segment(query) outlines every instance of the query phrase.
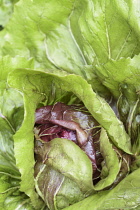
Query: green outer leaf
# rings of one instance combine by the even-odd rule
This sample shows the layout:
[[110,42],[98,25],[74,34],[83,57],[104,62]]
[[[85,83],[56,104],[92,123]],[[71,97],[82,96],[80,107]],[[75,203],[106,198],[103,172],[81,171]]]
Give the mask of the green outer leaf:
[[[100,192],[88,197],[89,198],[84,199],[84,200],[72,205],[73,206],[70,206],[63,209],[65,210],[86,210],[84,209],[89,210],[102,210],[103,203],[105,199],[108,194],[108,191],[102,191],[100,194]],[[108,210],[110,210],[109,208]]]
[[34,180],[34,169],[33,167],[35,163],[34,158],[34,136],[33,132],[34,122],[34,115],[37,104],[43,99],[40,95],[35,95],[31,102],[31,100],[30,93],[29,92],[28,97],[24,95],[24,105],[25,113],[24,120],[22,126],[18,132],[14,135],[14,141],[15,149],[14,147],[16,162],[18,167],[21,174],[21,186],[20,190],[24,192],[30,197],[33,204],[36,209],[42,208],[43,204],[39,199],[38,195],[35,191]]
[[7,196],[7,193],[3,194],[1,194],[2,193],[5,191],[11,186],[10,183],[9,183],[4,180],[3,181],[3,177],[0,177],[0,203],[0,209],[3,209],[3,205],[4,201]]
[[0,176],[0,209],[3,210],[11,210],[20,208],[22,210],[33,210],[33,208],[28,197],[24,194],[19,191],[19,185],[20,179],[18,179],[15,177],[10,176],[10,174],[6,173],[1,173]]
[[118,184],[115,188],[111,190],[105,191],[100,192],[92,196],[90,196],[82,201],[75,204],[69,207],[65,208],[65,210],[86,210],[84,209],[91,210],[111,210],[126,209],[130,210],[131,209],[139,209],[140,201],[140,196],[139,198],[140,190],[140,184],[139,180],[140,168],[129,175]]
[[[135,101],[137,97],[136,95],[136,91],[139,91],[140,87],[139,83],[140,77],[140,54],[135,56],[131,59],[131,58],[124,59],[126,58],[121,58],[119,61],[111,60],[107,63],[102,65],[96,66],[96,73],[98,77],[102,82],[111,92],[116,98],[118,98],[120,94],[122,85],[126,85],[127,86],[125,91],[128,91],[127,89],[131,89],[129,91],[131,91],[132,90],[132,93],[129,95],[134,98],[132,99]],[[129,100],[132,100],[130,97]],[[137,90],[133,90],[134,88]]]
[[0,0],[0,25],[5,26],[6,26],[6,25],[9,21],[9,20],[11,17],[13,12],[14,6],[14,4],[19,0]]
[[101,131],[100,138],[100,151],[104,158],[108,173],[107,177],[103,178],[95,185],[94,189],[99,191],[109,186],[115,181],[120,169],[121,165],[121,162],[120,164],[116,153],[113,149],[111,143],[110,143],[106,132],[103,128]]
[[6,172],[14,175],[19,176],[19,174],[18,170],[16,166],[14,154],[13,149],[13,131],[9,125],[4,119],[0,117],[0,171],[2,172]]
[[30,201],[31,200],[24,195],[26,194],[20,194],[22,195],[18,194],[20,195],[14,195],[8,196],[5,200],[4,206],[3,210],[11,210],[15,209],[19,210],[17,209],[24,210],[34,210],[34,209],[31,204]]
[[[129,3],[123,0],[118,1],[116,0],[84,0],[81,2],[76,0],[73,11],[71,17],[71,26],[74,37],[80,48],[88,64],[93,64],[106,63],[110,59],[118,60],[121,57],[130,57],[134,55],[139,53],[139,49],[137,47],[137,43],[139,46],[139,36],[133,28],[132,25],[129,25],[129,17],[134,20],[135,15],[133,12],[131,16],[130,11],[132,7],[129,8],[130,4],[135,4],[134,5],[138,4],[138,0],[134,2],[133,0],[129,0]],[[125,5],[126,12],[125,16],[119,11],[117,7],[121,7],[124,3]],[[139,22],[137,18],[135,20],[136,25]],[[133,6],[132,12],[135,8]],[[139,33],[138,27],[137,32]],[[119,31],[121,31],[121,36],[120,34]]]
[[21,93],[20,93],[14,89],[13,88],[9,88],[5,81],[1,81],[3,82],[0,82],[0,88],[1,86],[0,93],[0,109],[1,119],[6,122],[9,127],[12,131],[14,134],[16,131],[21,125],[23,118],[23,99]]
[[20,66],[26,68],[27,66],[29,67],[33,67],[33,59],[27,60],[25,58],[21,57],[18,56],[14,58],[10,58],[9,56],[4,56],[6,57],[0,57],[0,126],[0,172],[4,171],[19,176],[19,172],[16,166],[16,163],[14,155],[13,146],[13,135],[16,131],[21,125],[23,118],[23,101],[21,93],[12,88],[9,88],[6,81],[8,73],[14,69]]
[[[21,109],[22,111],[22,107],[23,103],[21,94],[13,89],[8,87],[6,83],[6,78],[9,71],[13,69],[19,64],[26,67],[26,64],[21,63],[24,61],[25,63],[25,58],[12,59],[7,56],[2,58],[0,58],[0,75],[1,79],[0,84],[0,132],[0,169],[1,171],[5,171],[9,173],[18,175],[19,177],[19,173],[18,170],[16,166],[15,159],[13,151],[13,137],[12,137],[16,130],[21,124],[21,123],[23,115],[21,112],[21,116],[17,119],[17,117],[16,116]],[[15,114],[16,111],[16,115]]]
[[[140,168],[129,175],[118,184],[108,195],[106,199],[103,204],[103,210],[108,210],[108,208],[113,209],[120,208],[128,209],[136,207],[139,205],[140,205],[140,196],[139,198],[140,191],[140,187],[139,180]],[[110,207],[111,205],[111,208]]]
[[[139,15],[140,9],[139,0],[137,0],[134,2],[133,0],[129,0],[125,1],[126,0],[115,0],[116,4],[116,7],[120,15],[120,16],[124,17],[124,19],[128,20],[129,24],[131,27],[135,32],[138,36],[138,39],[140,39],[139,35],[140,29]],[[128,18],[129,16],[129,20]]]
[[14,58],[8,57],[10,56],[6,56],[4,57],[0,57],[0,126],[0,173],[6,173],[10,176],[14,177],[18,180],[20,178],[20,174],[18,169],[16,165],[16,162],[14,154],[13,137],[13,136],[17,130],[18,130],[21,125],[23,118],[23,99],[22,94],[14,89],[9,87],[7,84],[7,76],[9,72],[18,67],[28,68],[32,68],[34,66],[33,59],[28,60],[22,57],[17,56]]
[[135,56],[131,59],[132,58],[126,58],[128,59],[123,58],[117,61],[113,60],[111,60],[107,63],[105,65],[101,65],[97,67],[96,68],[96,73],[98,77],[102,82],[118,100],[117,104],[118,106],[118,110],[120,117],[120,119],[123,123],[125,127],[127,132],[131,139],[132,148],[132,152],[135,154],[139,154],[140,149],[139,148],[139,117],[140,109],[139,111],[140,97],[140,64],[140,54]]
[[0,56],[0,81],[3,80],[7,81],[5,80],[7,80],[8,73],[13,70],[17,68],[32,68],[30,69],[34,68],[34,60],[33,58],[27,59],[21,56],[16,55],[14,58],[11,57],[7,55],[8,56]]
[[[25,56],[26,58],[30,57],[34,57],[36,62],[36,66],[40,66],[51,69],[57,68],[59,69],[62,67],[57,67],[57,64],[54,64],[53,59],[49,59],[48,52],[48,48],[46,44],[50,36],[50,42],[57,33],[53,34],[54,29],[60,26],[62,31],[67,31],[63,34],[70,36],[70,34],[68,34],[66,26],[64,26],[69,16],[72,9],[74,0],[70,0],[58,2],[55,0],[48,1],[44,0],[37,1],[27,0],[20,0],[18,4],[16,5],[13,16],[6,30],[6,34],[10,37],[5,37],[5,44],[3,50],[3,54],[10,54],[11,56],[20,55]],[[69,59],[70,61],[72,57],[68,55],[70,51],[71,56],[71,51],[70,49],[68,52],[62,52],[63,59],[67,60],[65,63],[65,65]],[[73,66],[76,62],[75,56],[77,59],[77,63],[79,59],[82,60],[76,51],[72,59],[73,61],[68,62]],[[71,44],[75,49],[74,42],[71,37],[69,41],[65,40],[67,48],[72,49]],[[59,49],[64,48],[65,50],[67,49],[63,44],[64,41],[62,37],[63,42],[55,45],[63,46],[58,48]],[[60,57],[61,53],[57,53],[57,58],[59,54],[59,62],[61,61]],[[71,70],[71,67],[69,67],[68,71]],[[12,29],[16,27],[16,31]],[[57,36],[61,39],[61,35]],[[74,72],[74,67],[72,69]],[[24,7],[24,12],[23,10]],[[31,12],[32,9],[32,14]]]
[[41,1],[33,0],[20,0],[15,6],[14,13],[11,20],[5,30],[4,40],[5,42],[2,48],[2,54],[7,55],[8,54],[12,56],[21,55],[27,58],[34,57],[36,62],[36,67],[40,66],[47,70],[46,68],[53,69],[57,68],[57,72],[65,71],[69,73],[73,73],[81,75],[85,78],[87,78],[86,71],[83,70],[83,66],[101,63],[106,63],[109,59],[113,59],[117,60],[122,57],[133,57],[134,54],[138,54],[140,44],[139,35],[140,31],[139,22],[139,0],[134,1],[132,0],[127,1],[123,0],[99,0],[83,0],[82,2],[78,0],[63,0],[59,1],[53,0],[39,0]]

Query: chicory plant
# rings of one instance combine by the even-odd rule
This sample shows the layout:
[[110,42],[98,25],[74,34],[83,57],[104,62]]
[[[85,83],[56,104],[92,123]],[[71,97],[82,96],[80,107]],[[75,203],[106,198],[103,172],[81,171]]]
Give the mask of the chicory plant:
[[[5,210],[16,209],[55,209],[82,210],[136,209],[140,208],[139,196],[140,192],[139,176],[140,158],[139,124],[139,96],[140,88],[139,84],[140,60],[140,25],[139,16],[140,6],[139,1],[126,0],[85,0],[81,1],[31,0],[8,1],[2,0],[0,11],[0,48],[0,144],[0,208]],[[92,164],[91,159],[79,143],[82,138],[80,138],[77,144],[69,140],[69,134],[77,138],[77,130],[73,131],[70,127],[64,129],[62,125],[55,124],[62,132],[53,139],[45,142],[37,131],[45,125],[35,123],[35,111],[45,106],[53,106],[58,103],[66,106],[82,106],[90,118],[96,121],[99,143],[94,152],[97,161],[97,150],[101,156],[99,163],[100,169],[99,177],[94,180],[96,164]],[[45,155],[43,147],[49,154],[45,160],[41,154]],[[46,180],[44,191],[39,187]],[[58,178],[58,186],[54,181],[51,177]],[[34,141],[34,131],[37,139]],[[90,128],[86,134],[90,135]],[[54,186],[50,194],[50,187]],[[46,144],[50,147],[49,152]],[[84,132],[80,130],[80,135]]]

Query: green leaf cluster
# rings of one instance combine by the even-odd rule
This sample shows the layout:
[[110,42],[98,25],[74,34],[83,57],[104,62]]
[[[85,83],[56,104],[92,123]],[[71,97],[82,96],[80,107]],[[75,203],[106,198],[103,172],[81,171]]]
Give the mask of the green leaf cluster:
[[[78,210],[87,209],[103,210],[120,209],[140,209],[140,203],[139,197],[140,189],[139,178],[140,156],[140,111],[139,107],[140,103],[140,34],[140,5],[139,0],[100,0],[63,0],[59,1],[55,0],[22,0],[18,1],[0,0],[0,25],[5,28],[0,32],[0,123],[0,208],[8,210],[19,209],[46,209],[42,200],[39,196],[35,189],[34,170],[35,161],[34,158],[34,137],[33,130],[35,118],[34,114],[37,107],[54,103],[60,101],[67,104],[82,103],[88,110],[93,117],[98,121],[102,128],[100,139],[101,143],[100,145],[102,154],[105,160],[102,170],[102,180],[95,186],[91,184],[91,165],[85,163],[87,173],[90,177],[84,177],[82,181],[84,186],[89,186],[92,195],[86,198],[78,189],[76,183],[80,186],[80,177],[77,182],[78,175],[74,172],[73,181],[71,177],[65,178],[66,185],[61,188],[59,196],[54,195],[55,203],[55,208],[64,208],[60,194],[63,195],[68,191],[71,182],[73,189],[68,197],[76,191],[79,196],[79,200],[75,197],[70,199],[72,205],[66,209]],[[131,173],[124,178],[119,184],[112,189],[107,188],[114,182],[121,169],[121,164],[124,164],[125,158],[118,158],[115,148],[132,156],[131,169]],[[55,176],[54,166],[51,166],[46,173],[51,173]],[[82,157],[82,163],[84,164],[86,158]],[[75,161],[73,167],[79,167]],[[67,154],[69,152],[64,149],[63,153]],[[80,202],[73,204],[73,203],[81,200]],[[74,148],[78,153],[78,149]]]

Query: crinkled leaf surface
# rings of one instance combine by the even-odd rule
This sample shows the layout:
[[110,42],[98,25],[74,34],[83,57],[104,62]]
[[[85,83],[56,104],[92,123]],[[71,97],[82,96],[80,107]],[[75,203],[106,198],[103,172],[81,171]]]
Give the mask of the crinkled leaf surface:
[[33,206],[31,205],[30,200],[25,194],[17,195],[14,194],[9,196],[5,199],[3,210],[11,210],[15,209],[26,210],[34,210]]
[[[27,58],[34,57],[36,68],[52,68],[55,73],[65,72],[78,74],[91,82],[93,77],[96,82],[96,77],[94,73],[95,69],[92,64],[107,64],[107,68],[114,69],[117,60],[122,57],[131,57],[139,53],[139,49],[140,41],[139,37],[140,27],[139,15],[140,5],[138,0],[134,1],[130,0],[101,0],[100,2],[96,0],[72,1],[67,0],[61,2],[53,0],[53,1],[22,0],[15,6],[15,12],[12,19],[0,37],[2,49],[1,54],[5,55],[9,54],[13,57],[18,54]],[[83,92],[84,83],[81,84],[76,81],[74,87],[74,92],[85,104],[85,105],[94,116],[107,131],[109,135],[115,144],[126,151],[130,152],[129,143],[126,144],[128,138],[122,125],[112,114],[112,110],[106,106],[103,100],[95,94],[91,93],[91,89],[87,88]],[[53,101],[58,95],[61,99],[61,93],[57,95],[53,86],[56,82],[52,80],[48,87],[54,90],[46,98],[46,92],[36,86],[36,85],[31,79],[30,83],[33,91],[38,95],[34,101],[35,105],[28,110],[27,113],[35,109],[36,105],[40,100]],[[3,130],[9,131],[8,138],[12,144],[13,129],[11,125],[17,129],[19,125],[16,119],[22,120],[19,116],[15,117],[11,120],[12,107],[9,113],[5,110],[6,115],[1,114],[0,119],[2,123]],[[101,77],[101,81],[117,98],[119,95],[118,82],[112,83],[116,75],[111,72],[109,82],[105,76]],[[0,82],[1,90],[6,90],[6,97],[0,96],[0,100],[7,102],[6,98],[8,95],[9,105],[14,104],[9,99],[9,95],[13,99],[13,90],[6,87],[5,82]],[[135,63],[138,70],[138,59],[132,66],[132,61],[128,58],[123,63],[120,59],[119,68],[124,70],[126,67],[131,70]],[[68,89],[67,82],[71,91],[73,91],[71,85],[74,76],[68,78],[66,82],[62,78],[58,81],[64,84],[66,92]],[[139,83],[138,71],[135,73],[129,74],[131,79],[131,75],[135,80],[130,79],[126,82],[132,84]],[[33,95],[31,89],[25,86],[29,82],[24,82],[24,92],[28,93],[28,97]],[[26,141],[22,149],[29,148],[34,148],[31,142],[30,147]],[[87,99],[92,97],[95,99],[91,106]],[[29,174],[24,171],[19,167],[22,174],[27,178]],[[22,189],[27,192],[27,185],[22,184]],[[28,160],[30,170],[34,162],[32,157],[31,164]],[[30,100],[25,99],[26,104],[31,104]],[[139,85],[137,85],[136,90],[139,94]],[[24,121],[28,124],[29,117]],[[111,58],[111,65],[107,63]],[[62,84],[58,86],[62,91]],[[6,161],[9,168],[10,161]],[[97,110],[100,104],[102,109]],[[26,132],[26,126],[24,127],[23,131]],[[27,157],[27,152],[22,157]],[[93,111],[93,105],[97,105]],[[29,179],[33,177],[31,172]],[[122,81],[123,76],[118,79]],[[1,75],[8,70],[4,70]],[[33,117],[32,120],[31,127],[33,124]],[[1,138],[3,142],[6,139]],[[98,86],[101,86],[99,81]],[[42,78],[39,80],[42,82]],[[19,141],[17,145],[21,143]]]
[[7,181],[4,175],[0,175],[0,208],[3,209],[3,205],[6,197],[7,197],[7,193],[1,194],[11,187],[11,184],[8,182]]
[[11,16],[13,12],[14,4],[19,0],[0,0],[0,28],[1,26],[0,30],[8,23]]
[[[139,39],[137,33],[133,30],[131,25],[129,25],[129,17],[134,20],[134,22],[138,23],[138,19],[134,19],[135,15],[134,14],[130,15],[130,10],[135,11],[137,7],[131,7],[132,1],[122,1],[112,0],[114,1],[108,0],[101,0],[100,2],[97,0],[93,0],[85,1],[87,0],[80,2],[75,0],[75,6],[72,13],[71,18],[71,25],[74,36],[78,43],[88,63],[106,63],[110,59],[118,60],[121,57],[130,57],[139,52],[137,45],[139,43]],[[118,8],[124,6],[125,8],[125,17]],[[137,0],[134,5],[138,3]],[[138,27],[136,31],[139,31]],[[121,31],[121,36],[119,32],[119,31]]]
[[17,177],[11,176],[9,174],[5,173],[6,174],[0,174],[0,209],[5,210],[9,210],[18,209],[20,208],[22,210],[32,210],[34,209],[31,204],[30,201],[30,200],[25,194],[20,192],[19,189],[19,185],[20,179],[17,179]]
[[89,197],[80,202],[75,204],[72,206],[65,208],[65,210],[74,210],[72,209],[79,210],[86,210],[84,209],[93,210],[105,210],[124,209],[139,209],[140,201],[139,195],[140,191],[139,177],[140,169],[138,169],[129,175],[123,180],[113,189],[112,190],[99,192],[99,193]]
[[132,58],[126,58],[128,59],[122,58],[118,61],[112,60],[111,60],[105,64],[101,65],[96,67],[96,73],[102,82],[111,92],[114,96],[118,98],[121,92],[121,87],[126,86],[126,88],[125,92],[129,90],[127,89],[131,89],[128,91],[131,91],[129,101],[133,101],[137,100],[136,92],[139,92],[140,87],[139,83],[140,77],[140,55],[137,55]]
[[[8,56],[4,57],[0,57],[0,174],[7,174],[7,176],[11,176],[15,178],[19,183],[20,175],[19,171],[16,165],[16,162],[14,154],[14,148],[13,136],[17,130],[18,130],[22,123],[23,117],[23,99],[21,93],[20,93],[14,89],[9,87],[7,83],[7,76],[10,71],[20,66],[25,67],[33,67],[33,61],[31,60],[27,61],[25,58],[19,57],[13,58],[13,59]],[[1,187],[2,187],[1,192],[3,193],[4,188],[9,191],[9,188],[11,188],[11,180],[8,179],[6,182],[2,180]],[[0,195],[1,205],[4,205],[3,202],[6,197],[7,197],[7,193],[5,194]],[[4,209],[6,208],[5,206]]]
[[[102,155],[104,158],[105,162],[105,166],[107,170],[107,175],[103,176],[101,180],[95,185],[95,189],[99,191],[109,186],[115,181],[120,169],[121,164],[120,163],[117,156],[116,152],[113,149],[106,132],[103,128],[101,131],[100,138],[100,151]],[[103,173],[104,167],[102,167],[102,171],[101,174]]]
[[19,174],[18,170],[15,164],[15,159],[13,149],[13,135],[20,126],[23,119],[23,101],[22,96],[20,93],[13,89],[8,87],[6,80],[7,75],[11,70],[20,66],[20,65],[24,67],[29,66],[31,66],[32,61],[27,61],[23,58],[11,59],[8,57],[1,57],[0,60],[0,79],[1,77],[0,84],[0,135],[0,170],[3,171],[14,174]]
[[104,202],[103,205],[103,209],[109,209],[111,205],[111,207],[112,209],[119,208],[129,209],[134,208],[140,205],[140,199],[139,195],[140,191],[139,177],[140,169],[138,169],[132,173],[125,178],[122,182],[121,181],[115,189],[110,192],[109,192],[108,196]]
[[118,109],[121,121],[123,122],[128,133],[131,138],[131,140],[133,147],[133,151],[136,155],[140,153],[139,129],[139,119],[140,113],[139,106],[140,102],[140,97],[139,93],[140,89],[140,82],[139,84],[140,78],[140,55],[137,55],[132,58],[126,58],[128,59],[123,58],[117,61],[111,60],[109,62],[104,65],[99,65],[101,66],[96,67],[96,73],[98,77],[102,82],[111,92],[114,96],[114,97],[118,98]]
[[[133,57],[134,54],[138,54],[140,45],[139,34],[140,30],[139,21],[139,10],[140,6],[138,0],[135,1],[131,0],[127,1],[123,0],[101,0],[100,2],[97,0],[84,0],[80,2],[77,0],[50,1],[40,0],[41,1],[33,0],[21,0],[15,6],[14,14],[10,22],[6,28],[4,37],[5,43],[1,54],[10,54],[11,56],[20,55],[27,57],[34,57],[36,62],[36,67],[41,66],[39,67],[58,70],[81,75],[87,79],[89,75],[85,70],[85,66],[96,64],[105,63],[110,59],[117,60],[122,57]],[[94,67],[90,70],[93,72]]]

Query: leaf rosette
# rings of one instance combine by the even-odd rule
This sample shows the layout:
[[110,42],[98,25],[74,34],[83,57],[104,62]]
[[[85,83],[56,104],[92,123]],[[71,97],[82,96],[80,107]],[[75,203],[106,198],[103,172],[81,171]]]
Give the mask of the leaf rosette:
[[[130,145],[130,140],[121,122],[116,116],[113,110],[106,101],[95,93],[90,85],[82,77],[75,75],[60,76],[31,70],[20,69],[10,73],[9,78],[9,85],[23,92],[25,113],[23,122],[21,127],[14,137],[15,143],[15,155],[18,167],[21,174],[21,190],[25,192],[31,199],[34,206],[40,206],[46,205],[51,209],[62,209],[79,201],[90,195],[95,194],[100,190],[113,188],[129,171],[129,161],[128,154],[131,154]],[[25,158],[29,164],[23,162]],[[26,146],[30,149],[23,150]],[[40,200],[40,203],[36,203]],[[35,144],[34,142],[35,135]]]
[[[75,0],[56,1],[8,0],[2,0],[0,11],[2,30],[0,34],[1,55],[10,55],[13,59],[7,56],[0,59],[0,74],[1,78],[0,85],[0,156],[0,172],[21,179],[19,190],[25,192],[29,197],[12,194],[7,199],[7,185],[12,186],[4,181],[1,181],[2,190],[0,196],[0,208],[6,209],[31,209],[47,209],[46,204],[51,208],[61,208],[68,205],[67,209],[90,210],[97,209],[101,210],[116,209],[139,209],[140,205],[139,195],[140,191],[139,177],[140,157],[140,127],[139,94],[140,90],[139,83],[139,71],[140,61],[139,57],[140,41],[139,1],[109,0],[85,0],[81,1]],[[95,180],[97,161],[96,147],[95,150],[96,162],[91,160],[80,145],[82,138],[77,142],[69,141],[78,131],[61,126],[57,124],[59,128],[56,136],[52,136],[52,141],[37,140],[34,145],[34,134],[35,112],[38,107],[55,105],[58,101],[67,105],[80,104],[86,108],[90,114],[98,123],[100,127],[99,138],[100,146],[98,150],[102,156],[100,178]],[[118,110],[117,117],[103,98],[111,96],[118,102]],[[52,72],[58,76],[20,69],[12,73],[9,77],[9,84],[16,89],[7,86],[7,76],[10,71],[19,68],[37,69],[47,72]],[[39,164],[36,157],[44,151],[47,144],[51,149],[45,163],[42,155]],[[62,188],[58,191],[56,183],[51,184],[52,193],[50,194],[49,187],[51,176],[57,177]],[[48,174],[45,187],[46,193],[38,186],[43,182],[40,177],[46,177],[46,172]],[[125,176],[129,171],[129,158],[127,154],[133,152],[133,157],[131,165],[131,175]],[[57,158],[61,154],[68,154],[60,158],[64,163],[68,163],[68,169],[63,167],[56,157],[57,150]],[[37,164],[43,167],[35,173]],[[23,107],[22,94],[24,98],[24,119],[23,123]],[[81,176],[81,171],[84,175],[83,166],[88,177]],[[68,143],[75,155],[67,149]],[[69,205],[79,200],[83,200],[69,207]],[[34,155],[34,147],[39,154]],[[73,175],[69,172],[73,166]],[[65,196],[69,189],[74,189]],[[35,65],[30,65],[34,59]],[[79,197],[74,196],[76,191]],[[42,138],[38,132],[35,134]],[[28,62],[28,58],[34,58]],[[88,198],[84,197],[91,194]],[[30,198],[32,203],[30,206]]]

